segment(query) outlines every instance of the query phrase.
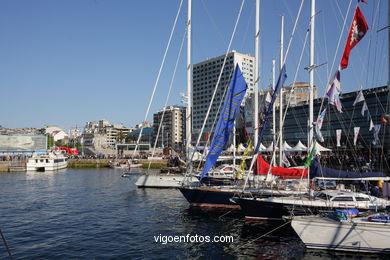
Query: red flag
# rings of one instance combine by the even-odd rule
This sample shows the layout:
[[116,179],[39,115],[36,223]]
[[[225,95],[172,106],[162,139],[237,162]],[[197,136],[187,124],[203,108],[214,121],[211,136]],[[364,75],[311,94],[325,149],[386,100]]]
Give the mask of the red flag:
[[355,11],[354,17],[352,22],[347,40],[340,65],[342,69],[344,69],[348,67],[349,54],[353,47],[363,38],[366,33],[368,29],[368,26],[362,12],[361,12],[359,7],[357,7]]

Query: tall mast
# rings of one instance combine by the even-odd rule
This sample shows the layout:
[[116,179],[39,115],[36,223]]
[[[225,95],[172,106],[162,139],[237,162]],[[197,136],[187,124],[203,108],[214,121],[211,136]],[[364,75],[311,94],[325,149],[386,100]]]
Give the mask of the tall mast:
[[313,140],[313,117],[314,113],[313,108],[313,102],[314,96],[313,92],[314,82],[314,43],[315,37],[314,39],[315,21],[315,0],[311,0],[311,12],[310,33],[310,58],[309,71],[309,128],[308,145],[308,149],[311,149],[312,144]]
[[[274,101],[272,110],[273,114],[273,127],[272,131],[273,139],[273,148],[276,147],[276,114],[275,107],[275,103]],[[276,61],[274,58],[272,61],[272,84],[273,92],[275,89],[275,67]]]
[[186,121],[186,148],[187,158],[189,155],[189,148],[191,144],[192,130],[192,120],[191,116],[192,102],[192,97],[191,90],[192,92],[191,83],[192,70],[191,63],[191,25],[192,27],[191,20],[191,14],[192,0],[188,0],[188,7],[187,28],[187,100]]
[[[388,28],[388,57],[389,55],[388,60],[388,87],[390,90],[390,28]],[[390,26],[390,0],[388,0],[388,26]]]
[[259,127],[258,118],[258,92],[259,86],[258,88],[259,80],[259,67],[260,65],[259,52],[260,22],[260,0],[256,0],[256,9],[255,30],[255,60],[254,73],[255,77],[254,94],[253,122],[254,138],[253,137],[254,143],[254,147],[258,146],[257,145],[259,133],[258,135]]
[[[283,126],[282,122],[283,112],[283,86],[282,86],[280,91],[279,98],[279,141],[280,139],[279,148],[279,166],[282,166],[283,152]],[[284,49],[283,45],[284,41],[284,17],[282,14],[281,19],[281,25],[280,44],[280,70],[282,70],[283,62],[284,56],[283,58]]]

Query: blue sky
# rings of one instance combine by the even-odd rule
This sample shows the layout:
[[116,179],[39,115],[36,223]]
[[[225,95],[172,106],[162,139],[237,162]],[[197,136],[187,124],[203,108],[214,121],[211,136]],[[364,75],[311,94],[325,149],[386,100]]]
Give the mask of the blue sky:
[[[123,0],[1,0],[0,5],[0,87],[1,91],[0,114],[0,125],[11,128],[22,127],[41,127],[52,123],[66,129],[76,126],[83,127],[86,121],[106,119],[113,123],[122,123],[127,126],[133,126],[143,120],[178,7],[181,0],[147,0],[143,1]],[[362,85],[367,88],[385,85],[387,81],[387,31],[375,32],[387,24],[387,1],[368,1],[367,5],[360,5],[370,28],[364,39],[352,50],[349,67],[340,74],[343,92],[355,91]],[[241,2],[240,0],[194,0],[193,4],[192,63],[225,54]],[[344,0],[317,0],[318,15],[316,21],[316,64],[328,62],[327,66],[323,66],[316,71],[315,82],[322,97],[329,74],[333,74],[340,61],[356,2],[353,0],[334,68],[330,71],[341,29],[343,19],[350,1]],[[285,46],[288,41],[300,2],[296,0],[279,0],[267,1],[261,0],[261,79],[260,88],[266,88],[271,79],[271,66],[273,57],[278,60],[279,47],[280,15],[285,15]],[[308,81],[308,74],[303,68],[308,65],[308,44],[305,50],[301,66],[297,69],[304,38],[309,22],[310,1],[306,0],[286,65],[288,76],[287,83],[292,83],[296,69],[298,73],[297,81]],[[185,0],[159,84],[151,112],[158,110],[163,106],[185,29],[187,5]],[[232,49],[254,55],[254,0],[246,0]],[[186,56],[184,47],[169,104],[180,104],[180,92],[186,92],[186,75],[185,70]]]

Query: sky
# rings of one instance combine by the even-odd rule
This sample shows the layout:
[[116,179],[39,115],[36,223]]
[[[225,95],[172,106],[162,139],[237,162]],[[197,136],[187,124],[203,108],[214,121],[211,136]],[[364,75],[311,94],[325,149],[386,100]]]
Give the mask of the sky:
[[[181,0],[66,0],[1,0],[0,5],[0,125],[10,128],[31,127],[42,127],[46,125],[57,125],[65,129],[84,127],[86,122],[107,119],[113,124],[123,124],[131,128],[144,120],[148,105]],[[341,72],[341,86],[343,92],[386,85],[388,78],[387,30],[376,32],[387,25],[387,0],[367,0],[368,4],[359,4],[370,29],[364,38],[351,52],[349,67]],[[326,84],[338,67],[357,0],[316,0],[315,64],[327,64],[315,70],[315,84],[319,89],[319,96],[323,96]],[[197,63],[226,53],[242,0],[192,0],[192,63]],[[279,60],[280,25],[281,15],[285,15],[285,52],[301,1],[297,0],[261,0],[260,37],[260,89],[266,89],[272,79],[272,59]],[[179,50],[184,37],[187,14],[187,1],[183,1],[176,27],[147,120],[151,122],[153,113],[164,106],[169,86],[172,80],[172,91],[167,105],[182,105],[180,93],[186,91],[186,43],[180,54]],[[309,25],[310,1],[306,0],[286,61],[287,84],[293,83],[296,74],[296,81],[308,81],[308,72],[303,69],[309,65],[309,41],[304,48],[304,39]],[[231,49],[254,56],[255,0],[245,0],[243,9]],[[337,48],[344,19],[350,2],[351,6],[337,52]],[[179,56],[179,64],[173,80],[174,68]],[[303,55],[299,65],[302,49]]]

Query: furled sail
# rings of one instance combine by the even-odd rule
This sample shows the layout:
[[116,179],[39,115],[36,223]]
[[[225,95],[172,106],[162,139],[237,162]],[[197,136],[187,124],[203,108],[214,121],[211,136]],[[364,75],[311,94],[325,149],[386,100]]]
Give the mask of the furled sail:
[[388,176],[384,173],[382,172],[353,172],[333,169],[322,166],[317,160],[313,160],[311,163],[310,168],[310,178],[325,178],[330,179],[328,178],[343,179],[354,179],[375,178],[384,178]]
[[285,81],[287,77],[285,66],[284,64],[282,68],[283,69],[281,69],[275,89],[271,99],[271,101],[268,105],[268,108],[265,116],[265,120],[262,127],[259,135],[257,145],[255,149],[255,154],[259,152],[261,142],[269,123],[269,119],[272,112],[273,105],[277,97],[277,96],[282,88]]
[[222,151],[226,145],[233,128],[235,119],[246,91],[247,89],[247,85],[239,67],[237,63],[225,98],[223,109],[221,111],[219,119],[215,133],[212,142],[210,150],[207,156],[204,168],[201,176],[201,180],[204,178],[208,171],[212,168]]

